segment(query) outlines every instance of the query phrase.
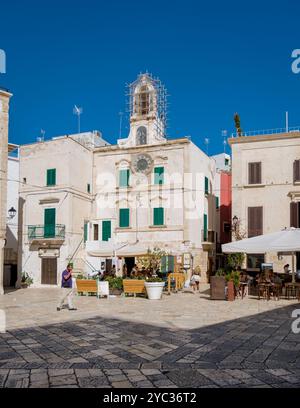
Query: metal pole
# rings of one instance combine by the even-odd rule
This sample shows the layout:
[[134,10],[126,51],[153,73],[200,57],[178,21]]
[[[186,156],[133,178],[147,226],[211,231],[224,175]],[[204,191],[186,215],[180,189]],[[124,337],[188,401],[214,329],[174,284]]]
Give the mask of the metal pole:
[[286,133],[290,132],[289,131],[289,114],[287,110],[286,112]]

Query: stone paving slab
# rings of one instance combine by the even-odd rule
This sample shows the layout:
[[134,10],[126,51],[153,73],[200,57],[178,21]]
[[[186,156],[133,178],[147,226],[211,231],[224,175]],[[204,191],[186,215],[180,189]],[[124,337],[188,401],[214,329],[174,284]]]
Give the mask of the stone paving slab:
[[[95,298],[76,299],[81,309],[78,314],[58,313],[53,309],[60,291],[34,290],[15,292],[0,298],[0,308],[4,307],[9,316],[7,333],[0,334],[0,387],[12,388],[85,387],[103,388],[188,387],[200,388],[205,387],[274,387],[300,388],[300,335],[291,332],[292,311],[300,306],[297,302],[259,302],[255,299],[247,299],[233,303],[208,301],[205,295],[189,295],[181,294],[164,297],[162,301],[152,303],[145,299],[119,299],[105,303]],[[24,306],[25,321],[18,315],[11,315],[10,308],[15,302]],[[111,306],[113,310],[110,317],[106,308]],[[102,313],[98,310],[99,305],[104,305]],[[30,324],[26,316],[31,311]],[[31,306],[28,298],[30,294]]]

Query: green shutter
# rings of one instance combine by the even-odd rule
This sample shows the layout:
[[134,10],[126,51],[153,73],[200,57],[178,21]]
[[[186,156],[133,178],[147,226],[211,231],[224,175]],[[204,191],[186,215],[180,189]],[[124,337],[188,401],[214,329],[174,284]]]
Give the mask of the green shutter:
[[56,169],[48,169],[47,172],[47,186],[52,186],[56,185]]
[[219,209],[219,197],[216,197],[216,209]]
[[160,185],[164,184],[164,167],[156,167],[154,170],[154,184],[156,185]]
[[174,272],[174,257],[169,255],[170,256],[163,256],[161,259],[161,272],[163,273]]
[[88,224],[86,221],[84,224],[84,244],[88,239]]
[[209,181],[207,177],[205,177],[205,194],[209,195],[207,194],[209,194]]
[[44,237],[47,238],[51,238],[55,237],[55,233],[56,213],[56,209],[45,209],[44,212]]
[[204,214],[203,223],[203,240],[206,241],[207,241],[208,229],[208,223],[207,214]]
[[164,208],[160,207],[161,208],[154,208],[154,225],[157,226],[164,225]]
[[108,241],[111,237],[111,221],[103,221],[102,224],[102,241]]
[[125,228],[125,227],[129,227],[129,209],[120,209],[119,212],[119,226]]
[[128,169],[124,170],[120,170],[119,177],[119,187],[128,187],[129,185],[130,170]]

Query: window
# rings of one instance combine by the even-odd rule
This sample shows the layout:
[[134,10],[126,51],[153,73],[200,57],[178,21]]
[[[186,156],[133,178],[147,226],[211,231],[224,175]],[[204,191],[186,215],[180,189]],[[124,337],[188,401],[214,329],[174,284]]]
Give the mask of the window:
[[91,191],[91,186],[88,182],[87,187],[87,192],[90,193]]
[[129,185],[130,170],[128,169],[124,169],[126,170],[120,170],[119,175],[119,187],[128,187]]
[[229,222],[223,222],[223,232],[227,233],[231,232],[232,228],[231,223]]
[[293,178],[294,182],[300,182],[300,160],[296,160],[294,161],[293,170]]
[[261,184],[261,162],[254,162],[248,164],[248,184]]
[[154,170],[154,184],[156,185],[160,185],[164,184],[164,167],[155,167]]
[[85,221],[84,224],[84,244],[88,239],[88,222]]
[[27,182],[27,180],[24,176],[23,181],[23,183],[26,184]]
[[55,236],[56,213],[56,209],[54,208],[48,208],[44,210],[44,237],[47,238],[54,238]]
[[120,209],[119,212],[119,227],[122,228],[128,228],[129,226],[129,209],[125,208],[127,209]]
[[204,214],[203,221],[203,241],[207,241],[208,235],[208,219],[207,214]]
[[265,259],[264,254],[251,254],[247,255],[247,269],[259,269],[261,268],[261,264],[264,263]]
[[258,236],[263,234],[263,207],[248,207],[248,238]]
[[94,241],[98,241],[99,239],[99,226],[98,224],[94,224],[94,231],[93,229],[94,233]]
[[172,274],[175,270],[174,269],[174,256],[166,255],[168,256],[163,256],[161,259],[161,273],[167,273],[172,272]]
[[142,126],[141,126],[137,129],[136,138],[136,145],[143,145],[147,144],[147,131],[146,127]]
[[154,208],[153,215],[153,222],[154,226],[160,226],[164,225],[164,208],[160,207],[158,208]]
[[219,209],[219,197],[216,196],[215,198],[216,200],[216,209]]
[[229,159],[227,158],[225,158],[225,166],[228,166],[229,164]]
[[56,185],[56,169],[48,169],[47,172],[47,186],[52,186]]
[[102,241],[108,241],[111,237],[111,221],[103,221],[102,224]]
[[298,202],[291,202],[290,205],[290,226],[295,228],[299,228],[300,226],[300,203]]
[[206,176],[205,178],[205,194],[208,195],[209,193],[209,180]]

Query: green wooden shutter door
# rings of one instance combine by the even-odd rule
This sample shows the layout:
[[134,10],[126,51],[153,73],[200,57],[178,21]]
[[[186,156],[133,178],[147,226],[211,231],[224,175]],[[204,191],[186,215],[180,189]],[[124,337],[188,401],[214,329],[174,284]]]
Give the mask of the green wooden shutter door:
[[166,258],[168,257],[164,256],[161,258],[161,271],[162,273],[166,273],[167,272],[166,270],[167,260]]
[[102,224],[102,241],[108,241],[111,237],[111,221],[103,221]]
[[216,197],[216,209],[219,209],[219,197]]
[[207,231],[208,225],[207,218],[207,214],[204,214],[203,225],[203,238],[205,242],[207,239]]
[[209,194],[209,181],[207,177],[205,177],[205,194]]
[[47,186],[51,186],[56,185],[56,169],[48,169],[47,172]]
[[164,225],[164,208],[160,208],[162,207],[158,208],[154,208],[154,225]]
[[164,167],[156,167],[154,170],[154,184],[159,185],[165,184],[164,183]]
[[57,209],[45,209],[44,214],[44,237],[46,238],[55,237],[56,210]]
[[120,209],[119,218],[119,226],[122,227],[129,227],[129,209]]
[[84,242],[86,242],[88,238],[88,224],[86,221],[84,224]]
[[119,177],[119,186],[122,187],[128,187],[129,185],[129,181],[130,173],[129,169],[125,169],[127,170],[120,170]]

